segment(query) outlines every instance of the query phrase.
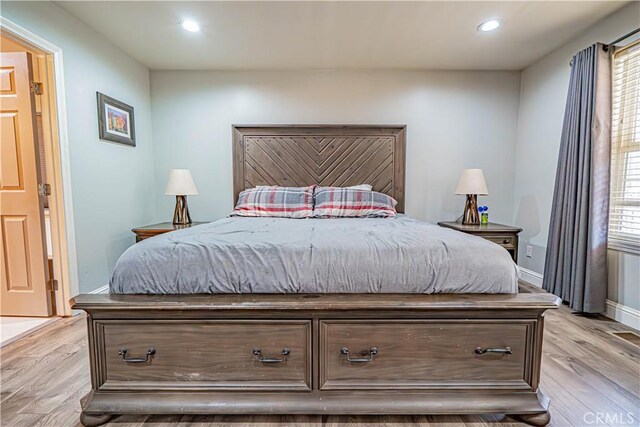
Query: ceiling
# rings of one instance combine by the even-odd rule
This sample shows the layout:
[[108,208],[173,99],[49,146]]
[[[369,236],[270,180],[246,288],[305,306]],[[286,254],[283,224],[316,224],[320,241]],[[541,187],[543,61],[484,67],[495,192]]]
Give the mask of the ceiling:
[[[60,6],[111,41],[129,55],[150,69],[159,70],[364,68],[475,70],[520,70],[566,42],[597,21],[624,6],[629,2],[607,1],[572,1],[556,2],[534,1],[506,1],[354,2],[309,1],[303,2],[187,2],[173,1],[159,2],[57,1]],[[492,33],[480,33],[476,29],[479,24],[491,18],[504,20],[502,27]],[[201,24],[202,32],[190,34],[181,28],[180,21],[191,18]]]

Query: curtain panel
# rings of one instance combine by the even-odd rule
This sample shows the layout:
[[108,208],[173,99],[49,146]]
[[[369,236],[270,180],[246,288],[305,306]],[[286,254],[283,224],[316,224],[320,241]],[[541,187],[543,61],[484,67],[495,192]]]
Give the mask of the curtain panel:
[[568,302],[571,308],[579,312],[596,313],[605,311],[607,287],[607,245],[610,174],[611,78],[611,55],[598,43],[577,53],[573,59],[560,146],[544,271],[543,288]]

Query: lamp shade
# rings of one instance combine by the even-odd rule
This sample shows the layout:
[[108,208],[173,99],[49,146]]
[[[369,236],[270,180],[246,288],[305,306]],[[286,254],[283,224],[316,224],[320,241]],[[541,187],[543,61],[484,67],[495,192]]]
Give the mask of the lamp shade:
[[461,195],[471,194],[480,195],[488,195],[488,191],[482,169],[464,169],[461,175],[454,194]]
[[190,170],[184,169],[175,169],[171,170],[165,193],[165,195],[197,195],[198,192],[192,177]]

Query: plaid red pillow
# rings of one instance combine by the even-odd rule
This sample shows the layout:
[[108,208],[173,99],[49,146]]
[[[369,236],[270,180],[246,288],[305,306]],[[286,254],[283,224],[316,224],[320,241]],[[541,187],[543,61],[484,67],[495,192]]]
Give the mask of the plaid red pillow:
[[318,218],[359,217],[379,218],[396,216],[395,205],[398,203],[393,198],[385,194],[377,192],[351,188],[329,187],[317,187],[315,190],[314,201],[315,199],[313,217]]
[[313,192],[315,186],[301,187],[292,187],[260,186],[260,187],[248,189],[240,193],[237,204],[230,216],[257,217],[310,218],[313,213]]

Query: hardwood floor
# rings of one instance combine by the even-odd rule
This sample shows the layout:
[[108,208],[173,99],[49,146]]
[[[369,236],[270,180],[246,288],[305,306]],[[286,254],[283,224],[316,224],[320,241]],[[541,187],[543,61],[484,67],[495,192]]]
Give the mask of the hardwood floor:
[[[551,400],[551,426],[623,426],[640,425],[640,347],[610,333],[630,329],[602,316],[586,317],[572,314],[566,306],[558,310],[547,312],[541,388]],[[84,315],[61,320],[7,346],[0,350],[1,365],[0,376],[1,402],[0,425],[14,427],[49,426],[54,427],[79,426],[79,399],[89,391],[89,373]],[[380,417],[350,416],[120,416],[113,419],[107,426],[129,427],[138,426],[229,426],[236,427],[250,425],[262,427],[309,426],[357,427],[372,426],[518,426],[523,425],[503,415],[485,416],[386,416]]]

